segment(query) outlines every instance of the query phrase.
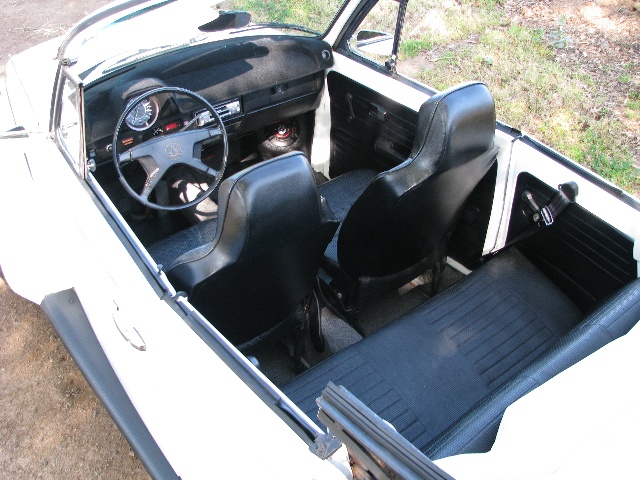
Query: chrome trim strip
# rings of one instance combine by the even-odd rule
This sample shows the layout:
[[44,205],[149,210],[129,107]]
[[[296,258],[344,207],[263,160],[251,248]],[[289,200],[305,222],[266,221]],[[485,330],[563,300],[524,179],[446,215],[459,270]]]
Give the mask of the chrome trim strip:
[[[55,83],[50,122],[50,132],[52,133],[54,141],[65,158],[70,165],[82,178],[86,178],[88,172],[86,158],[86,153],[84,117],[84,86],[82,80],[78,77],[60,62],[59,65]],[[71,82],[76,90],[76,110],[78,113],[79,143],[78,161],[77,166],[72,154],[70,152],[66,141],[61,138],[60,121],[62,104],[61,99],[66,79]]]

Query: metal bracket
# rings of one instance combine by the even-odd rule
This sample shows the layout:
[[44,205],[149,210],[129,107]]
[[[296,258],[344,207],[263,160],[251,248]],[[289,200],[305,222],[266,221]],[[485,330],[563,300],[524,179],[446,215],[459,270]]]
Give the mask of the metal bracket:
[[323,460],[325,460],[333,455],[337,451],[342,447],[342,442],[334,435],[329,432],[320,436],[316,437],[315,441],[312,447],[310,447],[311,451],[317,456]]
[[78,59],[76,58],[64,58],[60,60],[60,63],[65,67],[70,67],[74,65],[78,62]]
[[386,61],[385,62],[385,67],[389,73],[395,73],[396,71],[396,66],[397,60],[394,55],[391,58]]

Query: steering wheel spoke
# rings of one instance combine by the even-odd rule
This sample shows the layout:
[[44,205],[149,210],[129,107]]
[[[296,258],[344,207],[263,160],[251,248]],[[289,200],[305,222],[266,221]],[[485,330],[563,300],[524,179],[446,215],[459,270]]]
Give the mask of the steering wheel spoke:
[[223,134],[221,129],[217,127],[210,127],[207,129],[209,132],[209,137],[212,139],[219,139],[221,138]]
[[[176,210],[190,207],[198,203],[215,191],[221,180],[228,154],[228,141],[225,128],[218,114],[206,100],[194,92],[175,87],[162,87],[145,93],[130,102],[120,118],[116,128],[112,144],[114,165],[121,181],[128,193],[145,205],[160,210]],[[121,128],[126,117],[136,105],[144,99],[163,94],[183,95],[202,103],[214,116],[217,125],[189,130],[184,130],[152,138],[123,152],[117,153]],[[159,205],[149,200],[150,195],[158,183],[171,167],[178,164],[183,164],[213,177],[208,189],[199,197],[189,202],[179,205],[167,206]],[[125,178],[120,167],[132,161],[138,161],[147,176],[141,194],[134,191]],[[207,142],[217,142],[221,141],[223,145],[223,157],[217,170],[205,164],[201,159],[203,145]]]
[[147,200],[154,189],[158,184],[162,178],[165,172],[160,173],[159,169],[155,174],[149,175],[146,180],[142,191],[140,195],[143,199]]
[[215,169],[207,165],[199,159],[193,158],[191,159],[184,159],[181,163],[204,173],[209,176],[213,177],[217,177],[219,172]]
[[121,165],[125,165],[135,160],[133,157],[133,153],[130,149],[120,154],[118,154],[118,163]]

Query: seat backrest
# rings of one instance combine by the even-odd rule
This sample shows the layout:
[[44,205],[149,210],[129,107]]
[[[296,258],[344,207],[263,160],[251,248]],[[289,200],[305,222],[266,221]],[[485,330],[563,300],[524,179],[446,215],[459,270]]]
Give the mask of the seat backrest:
[[420,108],[416,136],[410,157],[400,165],[375,177],[349,211],[341,227],[338,243],[338,258],[341,268],[352,278],[385,276],[394,274],[418,263],[441,246],[452,228],[467,198],[495,161],[497,150],[494,143],[496,121],[494,101],[486,86],[481,83],[468,83],[449,89],[431,97]]
[[218,227],[213,241],[183,255],[174,263],[167,274],[176,287],[186,291],[192,304],[234,344],[239,345],[263,335],[287,318],[312,289],[325,248],[335,232],[337,224],[321,200],[310,165],[303,154],[294,152],[263,163],[233,175],[221,184],[219,195]]
[[433,460],[460,454],[485,452],[490,449],[495,439],[502,416],[508,406],[547,381],[614,340],[626,334],[637,324],[640,317],[640,279],[635,279],[602,301],[577,325],[559,339],[546,351],[507,382],[482,400],[426,446],[424,453]]

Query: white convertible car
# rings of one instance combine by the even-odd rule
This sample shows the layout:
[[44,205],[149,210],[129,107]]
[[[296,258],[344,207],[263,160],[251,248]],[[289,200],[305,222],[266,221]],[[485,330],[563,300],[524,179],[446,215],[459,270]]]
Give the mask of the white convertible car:
[[620,189],[516,129],[497,121],[491,91],[475,79],[439,92],[397,72],[404,25],[420,25],[418,0],[302,0],[294,2],[132,0],[115,2],[78,23],[65,38],[50,41],[11,58],[0,91],[1,113],[0,266],[13,291],[41,305],[74,359],[153,478],[427,478],[431,479],[626,478],[637,476],[637,435],[640,425],[640,282],[640,203]]

